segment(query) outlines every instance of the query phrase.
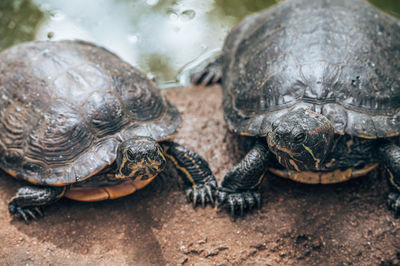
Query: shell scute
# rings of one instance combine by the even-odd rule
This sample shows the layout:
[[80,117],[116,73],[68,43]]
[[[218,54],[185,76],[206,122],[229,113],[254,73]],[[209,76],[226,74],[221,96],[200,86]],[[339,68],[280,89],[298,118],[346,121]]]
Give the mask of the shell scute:
[[223,107],[226,121],[233,131],[243,135],[261,136],[267,134],[274,117],[278,111],[287,112],[300,106],[305,106],[319,113],[324,114],[333,122],[337,133],[369,138],[378,138],[400,135],[400,123],[397,123],[400,110],[400,38],[400,25],[399,20],[380,11],[365,1],[357,0],[351,2],[346,0],[328,1],[291,0],[284,1],[269,9],[250,16],[236,26],[226,38],[221,58],[222,70]]
[[78,41],[60,41],[56,42],[31,42],[14,46],[0,53],[0,118],[0,167],[7,172],[36,184],[59,186],[78,182],[94,175],[115,161],[119,143],[136,134],[144,134],[152,137],[157,141],[171,137],[180,126],[181,118],[176,108],[163,96],[155,83],[147,79],[146,75],[123,61],[119,57],[103,48],[86,42]]

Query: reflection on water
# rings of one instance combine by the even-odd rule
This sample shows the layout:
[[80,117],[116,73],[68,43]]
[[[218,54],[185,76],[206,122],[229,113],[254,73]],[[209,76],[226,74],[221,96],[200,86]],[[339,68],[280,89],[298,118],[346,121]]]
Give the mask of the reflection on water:
[[398,0],[367,0],[379,8],[395,16],[400,18],[400,1]]
[[0,0],[0,50],[4,48],[8,47],[14,44],[22,42],[29,41],[35,38],[36,28],[43,17],[43,12],[35,5],[29,0],[16,1],[12,0]]
[[[13,44],[34,39],[42,40],[81,39],[91,41],[106,47],[119,55],[125,60],[136,66],[156,79],[161,87],[175,86],[177,74],[183,70],[184,73],[206,57],[215,53],[222,45],[224,39],[230,28],[241,20],[244,16],[265,8],[279,1],[277,0],[130,0],[70,0],[66,1],[48,0],[0,0],[0,50]],[[391,13],[400,16],[400,0],[370,0],[377,6]]]
[[200,56],[210,49],[220,47],[227,32],[238,21],[237,17],[225,15],[222,8],[216,8],[213,0],[166,0],[161,1],[155,0],[132,1],[114,0],[71,0],[67,1],[33,0],[47,14],[37,33],[36,38],[41,40],[49,39],[49,32],[52,40],[76,38],[88,40],[104,46],[116,53],[133,65],[137,66],[150,76],[154,76],[161,86],[170,86],[176,83],[176,75],[184,65]]

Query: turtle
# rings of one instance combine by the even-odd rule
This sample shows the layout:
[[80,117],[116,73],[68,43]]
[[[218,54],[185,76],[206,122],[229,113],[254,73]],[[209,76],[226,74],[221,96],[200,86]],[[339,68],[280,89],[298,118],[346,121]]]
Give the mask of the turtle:
[[104,48],[88,42],[77,40],[68,41],[35,41],[19,44],[0,52],[0,168],[13,177],[27,181],[10,200],[8,206],[9,213],[26,221],[43,216],[42,207],[53,203],[63,196],[77,201],[98,201],[126,196],[146,186],[161,172],[166,168],[168,159],[175,165],[187,185],[186,193],[193,205],[213,203],[217,184],[207,162],[195,152],[171,140],[179,128],[182,120],[181,116],[176,107],[163,96],[158,86],[143,73]]
[[227,127],[235,134],[246,140],[247,154],[224,177],[217,194],[218,205],[227,209],[232,216],[243,215],[243,211],[257,207],[261,204],[260,186],[267,171],[278,176],[309,184],[328,184],[342,182],[368,173],[380,164],[386,167],[391,190],[388,194],[388,205],[397,215],[400,211],[400,149],[397,142],[400,130],[400,24],[398,19],[383,12],[363,0],[319,0],[315,1],[301,0],[287,0],[278,3],[270,8],[248,16],[227,35],[220,55],[202,70],[192,75],[192,83],[207,85],[219,83],[222,88],[222,104]]

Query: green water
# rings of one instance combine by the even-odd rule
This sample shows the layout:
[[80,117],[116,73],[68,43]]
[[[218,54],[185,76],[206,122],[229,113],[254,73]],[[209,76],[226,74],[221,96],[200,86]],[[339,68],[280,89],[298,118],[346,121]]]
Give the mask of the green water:
[[[225,36],[234,25],[247,15],[275,4],[279,0],[70,0],[66,1],[56,0],[0,0],[0,50],[17,43],[33,40],[83,39],[94,42],[111,50],[133,65],[147,73],[149,77],[155,77],[161,87],[168,87],[187,83],[187,73],[193,67],[200,62],[216,53],[221,47]],[[400,0],[369,0],[373,4],[391,14],[400,17]]]

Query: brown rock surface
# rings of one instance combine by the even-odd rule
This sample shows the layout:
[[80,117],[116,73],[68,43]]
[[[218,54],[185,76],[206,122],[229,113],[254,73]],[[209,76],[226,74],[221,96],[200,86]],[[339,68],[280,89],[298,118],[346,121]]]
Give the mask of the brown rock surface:
[[[116,200],[93,203],[85,203],[64,199],[45,209],[46,217],[28,224],[8,216],[7,202],[21,184],[0,171],[0,211],[0,265],[71,265],[138,265],[215,264],[219,265],[242,264],[277,265],[351,265],[392,265],[400,263],[400,219],[395,219],[385,206],[388,187],[381,169],[366,177],[336,185],[304,185],[269,175],[263,186],[263,208],[233,221],[225,211],[217,211],[210,207],[193,209],[191,205],[186,203],[181,181],[175,177],[174,170],[164,175],[148,187],[130,196]],[[225,174],[240,157],[235,137],[227,132],[221,110],[221,93],[218,87],[207,88],[192,87],[176,89],[166,92],[171,101],[181,110],[185,121],[182,129],[175,140],[195,150],[207,159],[219,182]]]

